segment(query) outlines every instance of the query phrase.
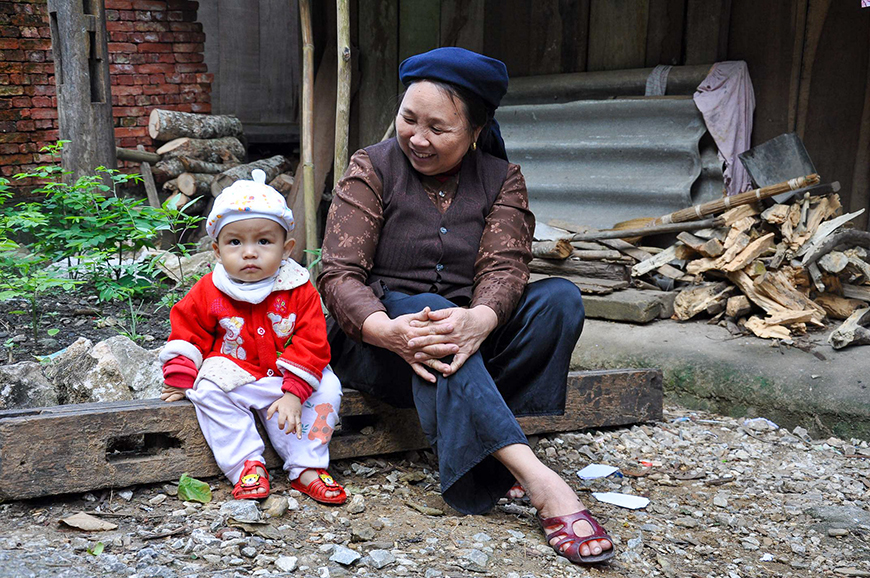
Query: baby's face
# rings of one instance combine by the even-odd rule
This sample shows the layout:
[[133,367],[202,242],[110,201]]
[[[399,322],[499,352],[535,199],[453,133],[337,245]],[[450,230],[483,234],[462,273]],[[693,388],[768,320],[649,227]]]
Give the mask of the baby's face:
[[256,282],[272,276],[277,272],[283,259],[289,257],[294,241],[288,238],[285,229],[275,221],[262,218],[253,218],[233,222],[224,226],[219,233],[217,242],[213,246],[217,259],[224,267],[228,275],[233,279],[243,282]]

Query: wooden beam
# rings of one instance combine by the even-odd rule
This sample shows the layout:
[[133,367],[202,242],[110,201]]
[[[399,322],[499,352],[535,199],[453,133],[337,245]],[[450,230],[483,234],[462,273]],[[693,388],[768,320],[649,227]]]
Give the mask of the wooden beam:
[[[87,404],[0,411],[0,499],[11,500],[177,480],[183,472],[201,478],[221,474],[200,431],[192,404],[186,401],[167,404],[157,399],[109,403]],[[573,372],[569,374],[566,407],[562,415],[518,418],[527,435],[625,425],[662,419],[662,372],[654,369],[630,370]],[[418,449],[428,447],[414,409],[398,410],[353,390],[346,390],[342,401],[341,419],[330,446],[331,458],[339,459]],[[267,442],[266,462],[276,466],[280,462]]]

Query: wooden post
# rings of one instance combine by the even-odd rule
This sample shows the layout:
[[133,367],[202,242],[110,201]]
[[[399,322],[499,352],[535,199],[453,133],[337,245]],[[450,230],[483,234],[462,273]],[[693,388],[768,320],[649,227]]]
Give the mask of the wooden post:
[[337,18],[337,85],[335,131],[334,176],[334,185],[338,183],[346,168],[348,160],[348,146],[351,80],[351,59],[349,9],[348,0],[337,0],[336,4]]
[[[306,230],[305,247],[308,251],[314,251],[317,246],[316,210],[314,189],[313,142],[313,99],[314,77],[314,49],[311,18],[310,0],[299,0],[300,22],[302,33],[303,55],[302,110],[302,125],[301,129],[302,137],[303,188]],[[306,254],[306,264],[310,265],[316,257],[310,252]]]
[[57,94],[60,139],[71,141],[63,148],[62,165],[73,181],[82,175],[92,175],[97,166],[116,169],[116,158],[109,70],[105,10],[103,2],[98,0],[84,0],[78,3],[65,0],[49,0],[48,4]]

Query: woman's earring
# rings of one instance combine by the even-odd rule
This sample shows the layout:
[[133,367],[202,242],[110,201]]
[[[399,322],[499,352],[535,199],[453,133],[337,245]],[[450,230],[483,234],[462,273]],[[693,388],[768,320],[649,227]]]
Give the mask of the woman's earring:
[[472,151],[476,151],[477,149],[477,142],[473,142],[471,148]]

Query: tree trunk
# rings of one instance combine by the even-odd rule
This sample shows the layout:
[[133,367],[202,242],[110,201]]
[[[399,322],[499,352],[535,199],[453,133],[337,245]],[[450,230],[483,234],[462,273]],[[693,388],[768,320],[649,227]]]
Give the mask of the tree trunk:
[[189,197],[205,196],[210,195],[210,186],[215,177],[213,174],[184,172],[179,175],[177,179],[178,190]]
[[186,172],[212,174],[218,174],[241,163],[236,162],[220,163],[202,161],[197,159],[193,159],[185,156],[179,156],[178,158],[184,167]]
[[169,180],[174,179],[184,172],[185,172],[185,168],[179,159],[175,158],[170,158],[162,160],[153,166],[152,171],[155,180],[159,182],[165,182]]
[[169,142],[158,149],[156,153],[169,157],[176,157],[185,156],[189,158],[210,162],[219,163],[229,154],[239,159],[245,158],[246,151],[244,145],[236,137],[225,137],[214,139],[194,139],[183,137]]
[[199,139],[211,139],[229,136],[237,137],[243,133],[242,123],[238,118],[231,116],[196,114],[169,110],[153,109],[149,117],[148,130],[152,139],[160,141],[169,141],[182,137],[189,137]]
[[259,168],[266,173],[266,181],[269,182],[289,168],[289,161],[284,157],[279,154],[270,158],[261,160],[231,168],[216,176],[210,186],[212,195],[216,197],[227,187],[237,180],[244,179],[250,179],[252,170]]

